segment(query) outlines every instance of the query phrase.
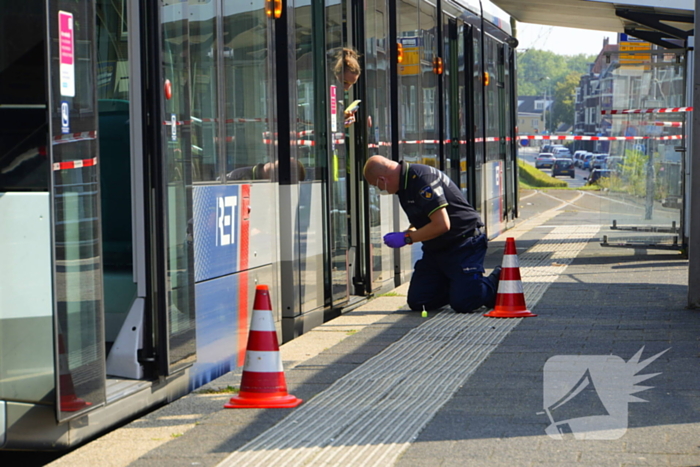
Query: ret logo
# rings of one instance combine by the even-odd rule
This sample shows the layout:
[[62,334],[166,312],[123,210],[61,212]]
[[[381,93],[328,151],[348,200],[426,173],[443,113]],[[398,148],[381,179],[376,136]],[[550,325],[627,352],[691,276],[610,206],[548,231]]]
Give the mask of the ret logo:
[[217,197],[217,227],[216,246],[225,246],[235,244],[235,232],[234,225],[235,213],[234,209],[237,205],[237,196],[227,196],[223,197]]
[[627,432],[628,422],[628,402],[647,402],[632,395],[653,387],[636,385],[661,373],[638,375],[636,374],[670,349],[665,350],[641,362],[639,362],[644,346],[627,362],[617,356],[612,355],[596,356],[574,355],[560,355],[549,358],[544,366],[543,405],[546,413],[551,423],[545,430],[549,437],[560,440],[568,433],[573,434],[575,439],[598,440],[612,440],[621,438]]

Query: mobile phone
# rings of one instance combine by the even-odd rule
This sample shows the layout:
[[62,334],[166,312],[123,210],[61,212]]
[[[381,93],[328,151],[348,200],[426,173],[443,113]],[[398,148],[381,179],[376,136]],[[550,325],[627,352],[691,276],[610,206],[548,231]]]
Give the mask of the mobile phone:
[[359,107],[360,102],[361,104],[361,100],[356,100],[350,104],[345,110],[347,112],[355,112]]

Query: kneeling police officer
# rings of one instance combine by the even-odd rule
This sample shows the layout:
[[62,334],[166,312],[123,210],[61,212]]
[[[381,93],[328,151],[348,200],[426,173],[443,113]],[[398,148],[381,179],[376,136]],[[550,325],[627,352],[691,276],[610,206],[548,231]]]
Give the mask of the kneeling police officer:
[[415,311],[437,309],[449,304],[457,313],[470,313],[484,306],[492,308],[495,303],[501,267],[496,267],[490,276],[484,277],[484,262],[488,241],[481,229],[484,225],[478,213],[467,201],[461,191],[446,174],[430,166],[402,161],[397,163],[382,156],[371,156],[364,165],[364,177],[369,184],[378,188],[381,194],[395,194],[399,196],[400,203],[411,224],[406,232],[392,232],[384,235],[384,243],[391,248],[398,248],[422,241],[423,256],[415,265],[408,292],[408,306]]

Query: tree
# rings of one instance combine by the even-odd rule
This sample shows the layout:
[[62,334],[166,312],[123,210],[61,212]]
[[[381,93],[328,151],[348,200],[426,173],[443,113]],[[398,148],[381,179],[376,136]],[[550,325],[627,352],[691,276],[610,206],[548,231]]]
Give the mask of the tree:
[[518,94],[524,96],[544,96],[546,88],[548,99],[551,95],[554,101],[551,112],[547,112],[547,118],[548,128],[555,128],[561,123],[574,123],[574,103],[572,95],[579,83],[580,76],[588,72],[589,64],[595,61],[597,55],[586,55],[582,54],[571,56],[558,55],[552,52],[533,49],[528,49],[516,52],[517,68]]
[[551,128],[555,129],[561,124],[565,124],[574,125],[574,110],[576,89],[579,84],[580,78],[580,74],[572,72],[554,86],[552,113],[551,117],[552,123]]
[[528,49],[521,51],[516,51],[517,69],[517,76],[520,95],[543,95],[545,85],[539,79],[548,76],[553,84],[565,79],[571,73],[582,75],[588,72],[589,64],[595,61],[597,55],[586,55],[582,54],[571,56],[558,55],[552,52],[533,49]]
[[[543,96],[546,87],[560,79],[560,70],[565,69],[566,63],[563,57],[550,52],[538,50],[527,50],[522,52],[517,52],[517,65],[518,93],[521,95],[536,95]],[[546,77],[550,77],[549,82],[542,79]]]

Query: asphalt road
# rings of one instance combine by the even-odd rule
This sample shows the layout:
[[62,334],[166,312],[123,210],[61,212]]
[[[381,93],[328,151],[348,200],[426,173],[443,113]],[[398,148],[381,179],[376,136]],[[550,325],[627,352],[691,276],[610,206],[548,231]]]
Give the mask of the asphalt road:
[[[578,168],[575,168],[575,178],[573,179],[568,176],[559,176],[554,178],[565,180],[570,188],[579,188],[585,185],[586,180],[591,171]],[[536,152],[522,152],[517,156],[521,159],[534,167],[537,154]],[[551,169],[539,169],[543,172],[551,176],[552,174]]]

